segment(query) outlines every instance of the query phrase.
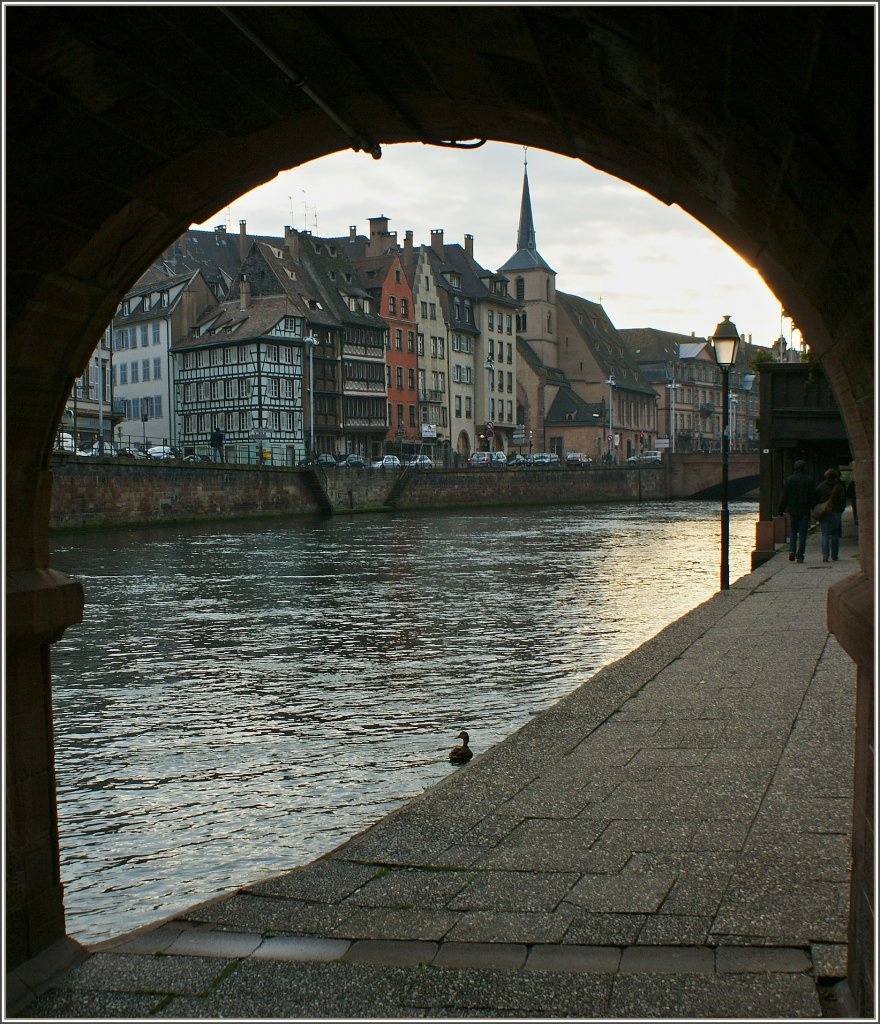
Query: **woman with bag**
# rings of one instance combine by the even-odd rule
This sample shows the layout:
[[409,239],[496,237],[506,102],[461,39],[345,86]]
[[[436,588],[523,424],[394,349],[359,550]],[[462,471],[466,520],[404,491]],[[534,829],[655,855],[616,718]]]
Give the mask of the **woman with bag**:
[[829,562],[829,557],[835,561],[839,558],[839,542],[841,534],[842,514],[847,500],[837,469],[829,468],[825,473],[822,481],[818,486],[816,492],[817,503],[826,505],[820,523],[820,537],[823,562]]

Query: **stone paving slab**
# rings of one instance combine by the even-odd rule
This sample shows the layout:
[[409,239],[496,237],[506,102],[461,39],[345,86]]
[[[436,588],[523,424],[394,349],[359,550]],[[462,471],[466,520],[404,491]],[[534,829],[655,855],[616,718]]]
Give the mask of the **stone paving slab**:
[[816,980],[840,978],[845,970],[851,799],[854,670],[824,626],[825,590],[855,568],[846,562],[800,566],[775,557],[594,677],[510,737],[316,862],[199,905],[159,926],[104,944],[86,962],[54,980],[24,1015],[204,1017],[769,1017],[809,1017],[821,1012]]

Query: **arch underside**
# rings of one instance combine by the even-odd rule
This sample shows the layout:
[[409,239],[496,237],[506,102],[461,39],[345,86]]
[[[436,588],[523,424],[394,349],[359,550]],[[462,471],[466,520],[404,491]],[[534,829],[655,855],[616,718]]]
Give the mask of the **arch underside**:
[[[168,7],[7,7],[6,375],[7,593],[8,688],[27,745],[42,741],[48,752],[38,774],[53,806],[48,646],[78,616],[76,588],[48,568],[49,454],[66,397],[125,292],[155,257],[184,231],[282,170],[345,148],[371,149],[393,143],[488,139],[550,150],[589,163],[689,212],[754,266],[802,331],[832,384],[846,423],[860,493],[860,577],[828,606],[839,638],[859,666],[863,686],[873,665],[873,419],[874,311],[873,9],[869,7],[334,7],[248,6],[229,9],[172,5]],[[8,799],[14,825],[9,869],[22,894],[14,910],[10,959],[25,960],[58,936],[58,917],[36,909],[56,900],[57,845],[51,808],[36,825],[18,814],[35,771],[23,748],[12,751]],[[21,858],[54,844],[44,878],[29,876]]]

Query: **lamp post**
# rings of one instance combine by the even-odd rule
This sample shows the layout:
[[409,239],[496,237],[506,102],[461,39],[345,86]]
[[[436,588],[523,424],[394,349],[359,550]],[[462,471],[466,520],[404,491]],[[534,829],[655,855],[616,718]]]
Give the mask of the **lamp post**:
[[730,316],[724,316],[723,321],[717,325],[713,334],[709,339],[717,364],[722,372],[722,452],[721,515],[721,559],[720,590],[729,590],[729,522],[728,489],[729,427],[729,371],[736,361],[740,340],[736,326],[730,320]]
[[675,434],[674,415],[675,392],[676,382],[672,379],[666,386],[669,392],[669,440],[671,453],[675,453],[675,443],[674,438]]
[[[492,465],[491,460],[491,454],[493,450],[494,426],[492,422],[494,418],[494,413],[490,412],[488,398],[487,401],[487,427],[486,431],[487,441],[487,449],[490,453],[490,469]],[[495,366],[493,357],[490,353],[485,364],[485,369],[489,371],[488,382],[488,392],[490,396],[494,389],[494,380]]]
[[609,376],[605,382],[609,388],[608,421],[608,432],[609,443],[608,460],[609,464],[613,463],[613,441],[614,437],[613,426],[613,389],[615,385],[613,374],[609,374]]
[[310,335],[303,339],[304,343],[308,345],[309,359],[309,385],[310,407],[309,455],[314,460],[315,453],[314,399],[313,355],[315,348],[320,344],[320,340]]

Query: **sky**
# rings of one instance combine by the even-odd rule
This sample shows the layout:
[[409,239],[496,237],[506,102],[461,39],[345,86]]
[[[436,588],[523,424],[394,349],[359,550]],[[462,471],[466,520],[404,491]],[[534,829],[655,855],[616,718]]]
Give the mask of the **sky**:
[[240,220],[246,220],[248,233],[282,236],[285,224],[326,237],[348,236],[350,224],[368,235],[370,217],[386,215],[402,246],[407,229],[414,231],[414,244],[429,244],[431,229],[443,229],[445,243],[463,242],[466,233],[474,236],[474,258],[482,266],[495,271],[515,252],[523,179],[523,161],[526,156],[538,252],[556,273],[556,289],[601,303],[616,328],[651,328],[705,337],[728,314],[740,333],[769,348],[782,332],[790,341],[792,324],[757,272],[713,234],[678,207],[666,205],[640,190],[584,163],[541,150],[491,142],[476,150],[457,150],[414,144],[384,146],[381,161],[351,150],[331,155],[285,172],[236,200],[196,228],[210,229],[220,224],[237,233]]

